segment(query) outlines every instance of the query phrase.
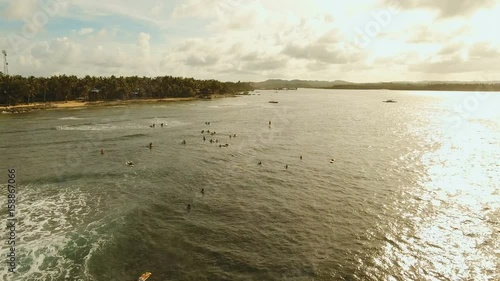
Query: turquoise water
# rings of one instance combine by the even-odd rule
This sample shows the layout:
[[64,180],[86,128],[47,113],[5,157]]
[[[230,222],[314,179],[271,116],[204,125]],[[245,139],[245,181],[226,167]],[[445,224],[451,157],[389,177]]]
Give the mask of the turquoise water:
[[[2,264],[1,280],[134,280],[145,271],[152,271],[152,280],[499,280],[500,225],[499,118],[500,93],[486,93],[313,90],[300,89],[296,91],[261,91],[250,96],[203,101],[43,111],[26,114],[0,114],[1,166],[6,184],[6,168],[16,168],[18,180],[18,272],[11,276]],[[202,134],[202,130],[216,131],[216,135]],[[387,99],[397,99],[398,103],[381,103]],[[270,99],[278,100],[278,104],[267,103]],[[136,164],[129,168],[127,160]]]

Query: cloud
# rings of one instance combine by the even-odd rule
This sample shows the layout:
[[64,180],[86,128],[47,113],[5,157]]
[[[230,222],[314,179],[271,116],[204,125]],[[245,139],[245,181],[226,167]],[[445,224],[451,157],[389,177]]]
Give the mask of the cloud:
[[151,14],[154,16],[160,16],[161,12],[162,13],[164,6],[163,2],[158,1],[151,9]]
[[443,56],[447,56],[454,55],[461,51],[464,47],[462,43],[451,43],[441,48],[441,50],[436,54]]
[[[420,25],[418,26],[414,26],[407,29],[404,31],[408,34],[408,38],[407,42],[416,44],[427,43],[437,43],[446,42],[455,38],[463,36],[470,29],[466,26],[462,26],[455,28],[450,28],[445,32],[440,30],[436,30],[433,26],[425,25]],[[394,34],[394,38],[397,38],[400,33]]]
[[221,19],[208,27],[212,30],[235,30],[250,29],[255,26],[257,21],[257,17],[256,13],[252,10],[237,10],[230,16],[226,16],[219,18]]
[[34,13],[35,13],[37,6],[37,0],[18,0],[14,1],[9,1],[8,4],[3,13],[6,18],[11,19],[16,19],[31,18]]
[[[101,46],[97,46],[97,47],[86,50],[90,57],[84,63],[88,66],[94,68],[98,67],[102,69],[106,72],[114,74],[114,75],[119,74],[126,72],[126,68],[136,67],[139,65],[131,65],[135,61],[133,55],[125,53],[122,48],[118,47],[109,48],[105,48]],[[140,64],[140,60],[136,62]]]
[[298,59],[303,59],[332,64],[341,64],[349,62],[351,59],[348,54],[343,52],[338,48],[334,45],[324,44],[318,42],[304,45],[300,45],[293,43],[288,43],[283,50],[283,54],[287,55],[290,57]]
[[485,42],[481,42],[474,45],[470,48],[468,54],[470,58],[475,59],[486,59],[490,58],[492,59],[496,59],[500,58],[500,51],[498,51],[498,47],[494,47],[489,43]]
[[218,57],[214,55],[202,56],[190,55],[189,57],[184,60],[185,64],[191,66],[208,66],[213,65],[219,61]]
[[149,34],[142,32],[138,35],[137,45],[142,56],[146,59],[150,58],[151,49],[150,42],[151,37]]
[[[463,1],[441,0],[368,0],[345,3],[337,1],[299,1],[191,0],[173,1],[151,0],[142,1],[126,0],[0,0],[2,10],[0,40],[9,53],[12,73],[27,75],[37,74],[50,75],[54,73],[108,75],[167,75],[236,80],[256,80],[275,75],[285,78],[340,79],[357,81],[402,79],[413,80],[422,77],[439,80],[449,74],[465,73],[460,77],[468,77],[470,72],[498,73],[498,63],[500,40],[491,34],[491,27],[498,25],[500,8],[478,11],[494,4],[493,0]],[[405,13],[394,13],[390,24],[384,26],[368,48],[360,49],[349,45],[357,27],[369,20],[374,21],[372,10],[381,6],[374,3],[384,3]],[[23,34],[24,23],[32,21],[35,14],[43,13],[46,7],[51,7],[47,24],[37,29],[36,36],[28,37]],[[9,34],[19,35],[25,48],[17,53],[9,42]],[[49,6],[60,2],[60,7]],[[394,4],[401,1],[399,8]]]
[[176,7],[173,11],[172,16],[175,18],[200,17],[208,18],[212,18],[226,14],[230,13],[236,9],[242,1],[240,0],[187,0],[182,4]]
[[244,70],[251,71],[267,71],[280,69],[286,66],[287,64],[287,60],[285,59],[274,59],[270,58],[268,59],[263,59],[246,63],[243,68]]
[[79,19],[86,21],[93,20],[97,18],[116,16],[125,17],[129,21],[135,21],[136,24],[143,23],[159,27],[165,26],[168,22],[168,21],[162,12],[173,4],[168,1],[155,1],[155,2],[148,0],[144,1],[124,0],[109,0],[105,1],[99,0],[47,0],[52,1],[62,2],[70,4],[72,9],[64,16]]
[[440,18],[446,18],[463,16],[467,16],[472,14],[476,12],[477,10],[490,7],[496,4],[494,0],[425,0],[408,0],[404,1],[392,0],[384,0],[385,4],[390,5],[395,5],[395,1],[397,5],[403,9],[428,9],[438,11]]
[[500,64],[500,52],[496,50],[499,48],[495,47],[488,43],[484,42],[480,42],[470,46],[460,43],[450,44],[440,49],[436,54],[416,63],[410,65],[409,70],[419,72],[437,74],[445,74],[479,72],[489,71],[493,73],[499,73],[498,65]]
[[58,56],[58,62],[62,64],[69,65],[73,64],[77,62],[82,58],[81,47],[80,45],[72,41],[66,37],[58,38],[52,41],[50,48],[52,52]]
[[458,55],[435,62],[429,61],[421,63],[410,65],[409,70],[418,72],[436,74],[446,74],[455,73],[472,72],[480,70],[484,66],[479,64],[476,62],[468,62],[466,61]]
[[86,35],[91,33],[95,30],[92,28],[81,28],[78,32],[79,35]]

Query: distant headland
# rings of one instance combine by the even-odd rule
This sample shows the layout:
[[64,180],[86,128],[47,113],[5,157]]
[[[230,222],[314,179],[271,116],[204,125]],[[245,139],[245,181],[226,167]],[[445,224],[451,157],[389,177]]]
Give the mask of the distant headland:
[[426,91],[500,91],[500,81],[487,81],[483,82],[475,81],[470,82],[448,81],[443,81],[399,82],[356,83],[340,80],[329,81],[307,80],[292,80],[270,79],[265,81],[250,83],[251,86],[257,89],[272,89],[276,90],[283,89],[310,88],[333,89],[347,89],[382,90],[406,90],[417,91],[421,90]]

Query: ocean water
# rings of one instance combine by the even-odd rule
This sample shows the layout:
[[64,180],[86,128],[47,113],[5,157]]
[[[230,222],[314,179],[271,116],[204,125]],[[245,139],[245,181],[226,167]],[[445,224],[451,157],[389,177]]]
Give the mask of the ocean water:
[[[0,267],[1,280],[135,280],[145,271],[152,272],[151,280],[500,280],[500,258],[500,93],[313,90],[300,89],[296,91],[261,91],[249,96],[202,101],[43,111],[26,114],[0,114],[1,182],[6,205],[7,168],[16,168],[18,188],[16,239],[17,273],[9,274],[5,263]],[[1,256],[6,257],[9,248],[3,243]],[[382,103],[386,99],[396,99],[399,103]],[[6,243],[8,232],[6,228],[1,234]],[[209,130],[217,134],[202,134],[201,130]],[[5,223],[7,206],[2,206]],[[136,164],[129,168],[127,160]],[[273,98],[278,104],[267,103]]]

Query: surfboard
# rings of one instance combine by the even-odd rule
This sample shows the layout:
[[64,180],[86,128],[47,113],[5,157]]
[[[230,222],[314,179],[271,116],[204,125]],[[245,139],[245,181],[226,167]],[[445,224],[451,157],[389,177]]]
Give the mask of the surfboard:
[[150,272],[146,272],[140,276],[138,280],[139,281],[145,281],[153,274]]

